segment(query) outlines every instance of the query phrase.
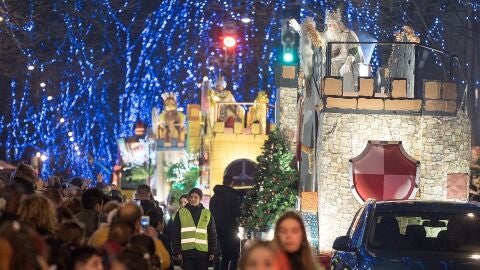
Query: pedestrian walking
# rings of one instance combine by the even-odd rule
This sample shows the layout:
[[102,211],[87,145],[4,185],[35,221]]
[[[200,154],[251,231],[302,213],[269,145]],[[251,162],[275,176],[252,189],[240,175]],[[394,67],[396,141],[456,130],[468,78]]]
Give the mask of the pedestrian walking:
[[237,269],[240,249],[240,239],[238,238],[238,234],[240,211],[240,197],[237,191],[233,187],[233,177],[230,175],[225,175],[223,179],[223,185],[216,185],[213,190],[214,194],[211,199],[209,205],[216,224],[217,237],[220,245],[221,261],[220,266],[220,270],[233,270]]

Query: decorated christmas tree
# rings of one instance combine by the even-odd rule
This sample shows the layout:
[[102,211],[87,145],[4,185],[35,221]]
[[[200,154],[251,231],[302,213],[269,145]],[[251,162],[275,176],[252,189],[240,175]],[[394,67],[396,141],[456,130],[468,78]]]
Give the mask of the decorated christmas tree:
[[242,207],[241,223],[245,230],[250,232],[257,231],[266,231],[273,225],[278,217],[287,210],[294,208],[296,202],[298,173],[292,161],[293,157],[280,130],[277,129],[270,133],[268,138],[264,144],[261,155],[257,157],[258,169],[254,176],[254,188],[248,192]]

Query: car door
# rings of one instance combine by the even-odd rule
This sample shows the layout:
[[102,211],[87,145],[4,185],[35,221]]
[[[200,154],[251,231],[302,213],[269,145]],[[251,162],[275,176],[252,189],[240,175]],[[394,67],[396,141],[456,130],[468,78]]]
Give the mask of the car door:
[[[354,218],[346,235],[349,236],[352,241],[352,246],[357,248],[358,250],[362,245],[366,222],[365,220],[367,216],[366,211],[365,212],[366,207],[364,206],[358,210]],[[348,252],[344,251],[336,251],[332,259],[332,265],[331,269],[341,270],[350,269],[357,269],[359,266],[359,260],[357,251]]]

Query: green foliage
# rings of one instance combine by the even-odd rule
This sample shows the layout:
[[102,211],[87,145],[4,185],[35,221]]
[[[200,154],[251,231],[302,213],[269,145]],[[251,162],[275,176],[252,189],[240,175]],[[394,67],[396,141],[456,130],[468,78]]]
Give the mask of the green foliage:
[[286,211],[294,208],[296,200],[298,172],[293,163],[294,158],[293,154],[289,151],[287,144],[280,130],[277,129],[270,133],[262,148],[262,154],[257,157],[258,166],[254,178],[255,183],[253,189],[248,192],[245,200],[242,206],[241,225],[248,231],[266,231],[272,226],[280,215]]
[[167,171],[167,179],[171,184],[169,204],[175,206],[178,204],[178,200],[182,194],[188,193],[190,190],[196,186],[199,176],[199,170],[198,166],[197,166],[187,159],[182,159],[180,162],[172,164]]
[[130,171],[130,175],[125,177],[125,180],[129,181],[138,182],[143,182],[154,174],[154,170],[155,170],[154,166],[149,167],[147,166],[134,166]]

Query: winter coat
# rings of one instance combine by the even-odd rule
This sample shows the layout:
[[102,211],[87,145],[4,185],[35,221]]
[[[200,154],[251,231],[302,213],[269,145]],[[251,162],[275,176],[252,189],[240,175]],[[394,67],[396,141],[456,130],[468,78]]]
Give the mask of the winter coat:
[[[177,213],[174,219],[174,227],[172,231],[172,248],[174,256],[181,253],[183,257],[195,257],[204,256],[205,253],[200,251],[195,250],[191,250],[181,251],[181,224],[179,214]],[[207,226],[208,246],[208,255],[215,255],[217,247],[217,237],[214,218],[212,214],[209,222]],[[185,208],[190,211],[194,222],[197,227],[201,214],[201,213],[204,208],[202,204],[198,206],[193,206],[188,203]]]
[[211,199],[209,205],[210,210],[215,219],[217,232],[222,254],[225,254],[229,252],[238,252],[239,245],[238,230],[239,224],[238,220],[240,216],[240,197],[238,193],[234,188],[223,185],[217,185],[213,188],[214,194]]
[[94,210],[90,209],[85,209],[79,213],[75,216],[79,222],[83,223],[85,227],[85,234],[88,239],[97,229],[99,225],[100,218],[98,213]]

